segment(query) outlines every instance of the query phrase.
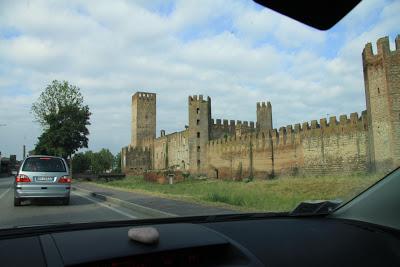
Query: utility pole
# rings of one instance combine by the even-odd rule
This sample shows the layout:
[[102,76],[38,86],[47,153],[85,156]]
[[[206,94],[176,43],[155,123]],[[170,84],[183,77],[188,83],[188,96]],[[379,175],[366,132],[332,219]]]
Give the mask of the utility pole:
[[25,147],[26,139],[26,135],[24,134],[23,149],[23,159],[25,159],[26,155],[26,145]]

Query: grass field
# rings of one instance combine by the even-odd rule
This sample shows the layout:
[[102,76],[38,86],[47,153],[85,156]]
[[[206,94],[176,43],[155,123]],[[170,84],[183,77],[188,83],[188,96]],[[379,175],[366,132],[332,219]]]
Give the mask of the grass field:
[[144,181],[143,177],[128,177],[122,180],[118,180],[109,182],[95,182],[104,186],[117,188],[176,199],[205,203],[216,204],[226,204],[239,210],[248,211],[286,211],[291,210],[300,202],[304,200],[338,199],[347,200],[371,185],[381,177],[381,175],[356,175],[343,177],[334,176],[314,177],[283,177],[272,180],[257,180],[250,182],[224,181],[212,179],[203,180],[189,179],[183,182],[171,185],[163,185]]

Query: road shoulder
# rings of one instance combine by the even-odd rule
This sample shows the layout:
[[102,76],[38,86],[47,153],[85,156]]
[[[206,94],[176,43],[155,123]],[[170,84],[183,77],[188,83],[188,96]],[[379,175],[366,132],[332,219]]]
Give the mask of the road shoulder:
[[93,196],[129,208],[140,210],[142,212],[147,212],[150,216],[163,217],[186,216],[209,215],[224,214],[237,213],[238,211],[233,209],[223,208],[194,203],[155,196],[119,189],[110,188],[86,182],[75,182],[73,187],[79,190],[84,190]]

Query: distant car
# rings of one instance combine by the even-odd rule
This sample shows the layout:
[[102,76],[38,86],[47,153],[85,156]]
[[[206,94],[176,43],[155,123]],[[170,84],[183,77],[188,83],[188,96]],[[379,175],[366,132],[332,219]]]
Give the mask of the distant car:
[[34,199],[38,198],[45,199],[61,199],[64,205],[68,205],[70,200],[71,181],[72,181],[66,161],[62,157],[46,156],[29,156],[22,163],[14,182],[14,206],[20,206],[22,201],[26,199]]

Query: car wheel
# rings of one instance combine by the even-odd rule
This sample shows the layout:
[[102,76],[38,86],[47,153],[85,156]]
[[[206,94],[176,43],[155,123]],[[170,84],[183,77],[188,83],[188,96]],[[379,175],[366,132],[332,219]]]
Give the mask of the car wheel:
[[20,206],[21,204],[21,199],[19,198],[14,197],[14,206]]
[[70,199],[68,196],[66,199],[65,197],[62,201],[63,205],[69,205]]

